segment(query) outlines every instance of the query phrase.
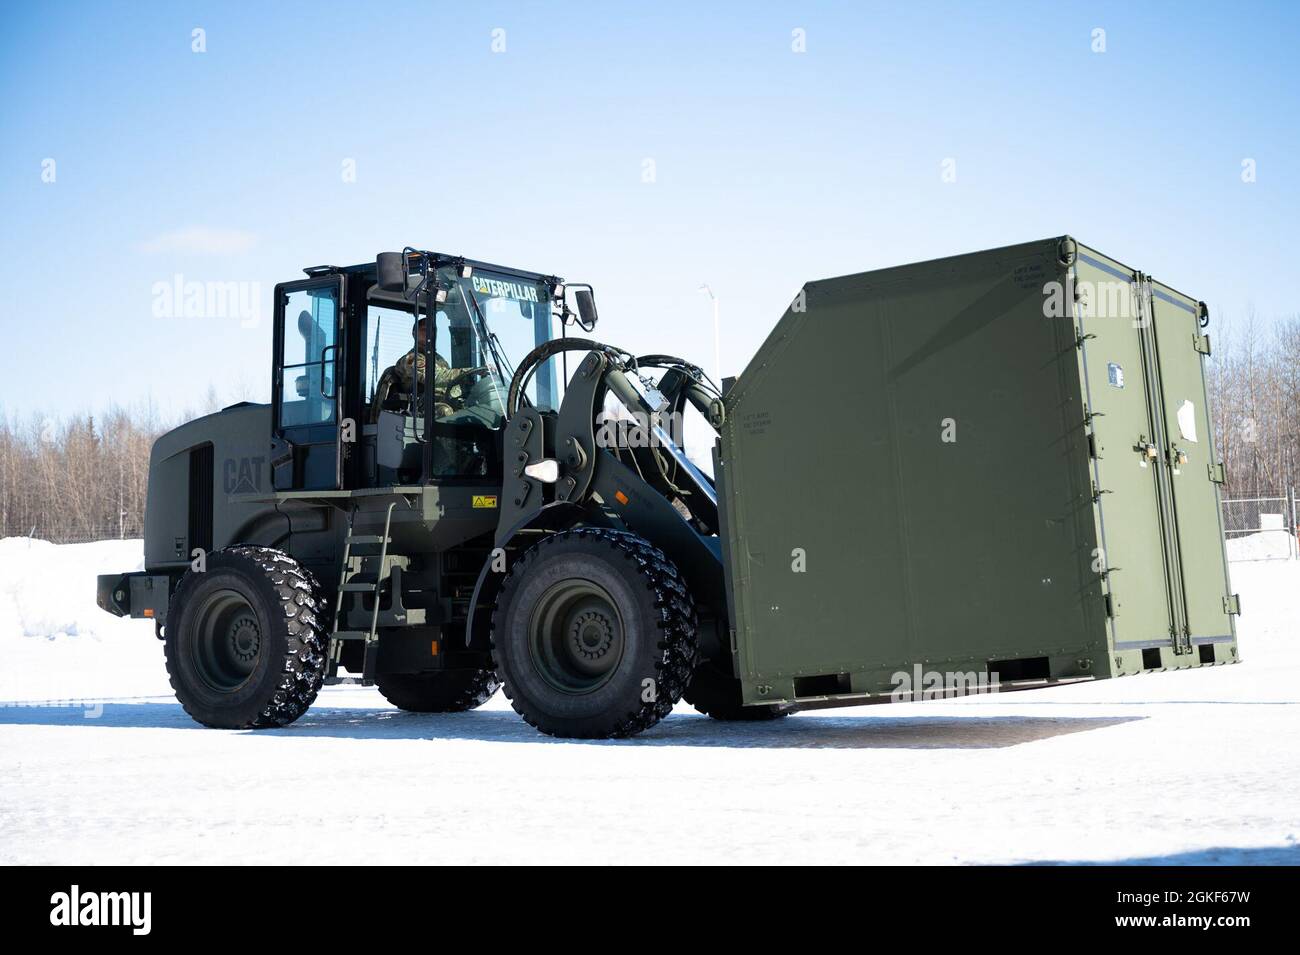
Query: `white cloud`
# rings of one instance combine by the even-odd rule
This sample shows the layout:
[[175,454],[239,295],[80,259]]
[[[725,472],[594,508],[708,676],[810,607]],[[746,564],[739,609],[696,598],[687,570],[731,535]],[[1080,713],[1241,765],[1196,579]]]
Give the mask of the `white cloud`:
[[254,234],[238,230],[192,226],[158,235],[139,244],[140,251],[147,253],[182,253],[216,255],[234,255],[249,251],[256,243],[258,238]]

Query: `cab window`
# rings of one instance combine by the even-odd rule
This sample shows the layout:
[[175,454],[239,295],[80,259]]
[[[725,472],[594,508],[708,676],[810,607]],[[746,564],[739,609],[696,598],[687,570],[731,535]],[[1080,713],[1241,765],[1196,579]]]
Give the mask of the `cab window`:
[[335,372],[337,311],[338,307],[336,287],[296,290],[286,294],[282,330],[282,371],[280,389],[280,423],[282,427],[308,426],[334,423],[336,415]]

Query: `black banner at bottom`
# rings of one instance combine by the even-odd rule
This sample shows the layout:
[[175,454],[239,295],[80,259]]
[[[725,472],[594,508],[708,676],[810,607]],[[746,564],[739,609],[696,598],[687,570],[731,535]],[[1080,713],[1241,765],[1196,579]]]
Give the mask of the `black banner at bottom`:
[[[1183,937],[1191,932],[1228,942],[1253,929],[1284,929],[1293,920],[1296,868],[1035,867],[874,869],[847,882],[839,872],[824,880],[806,873],[729,871],[720,895],[718,875],[679,870],[669,874],[539,876],[445,868],[340,869],[320,868],[10,868],[1,906],[8,939],[75,937],[83,942],[199,941],[255,922],[260,945],[309,934],[334,944],[437,920],[477,926],[556,928],[556,906],[586,908],[587,892],[606,895],[598,921],[624,923],[672,898],[687,911],[726,913],[717,930],[752,928],[754,918],[792,926],[806,920],[841,925],[846,933],[872,937],[892,924],[983,936],[1066,930],[1072,938],[1097,934]],[[502,905],[508,903],[509,919],[502,924]],[[532,911],[536,921],[518,921]]]

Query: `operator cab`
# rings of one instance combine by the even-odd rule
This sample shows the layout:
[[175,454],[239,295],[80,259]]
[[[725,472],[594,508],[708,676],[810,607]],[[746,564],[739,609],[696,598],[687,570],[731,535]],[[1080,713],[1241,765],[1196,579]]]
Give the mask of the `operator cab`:
[[[499,484],[503,477],[501,453],[508,390],[518,362],[538,345],[562,336],[567,318],[562,279],[437,254],[406,251],[398,262],[399,278],[391,270],[396,253],[387,254],[390,273],[380,276],[381,264],[307,269],[308,279],[276,286],[272,469],[276,490],[344,490],[430,483]],[[546,359],[531,377],[523,394],[537,408],[558,410],[564,378],[556,357]]]

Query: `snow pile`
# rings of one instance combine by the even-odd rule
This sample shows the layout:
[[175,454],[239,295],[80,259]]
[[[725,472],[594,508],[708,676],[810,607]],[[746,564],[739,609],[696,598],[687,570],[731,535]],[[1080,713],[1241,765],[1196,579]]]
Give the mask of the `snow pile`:
[[1288,532],[1283,529],[1227,538],[1226,548],[1229,561],[1245,561],[1290,558],[1296,550]]
[[[1300,624],[1300,560],[1269,560],[1231,564],[1228,571],[1232,590],[1240,596],[1241,614],[1236,620],[1241,659],[1251,666],[1245,679],[1254,681],[1262,693],[1272,693],[1271,699],[1300,701],[1300,655],[1297,651],[1297,629]],[[1237,699],[1250,699],[1250,693],[1244,692]],[[1245,668],[1232,667],[1230,673]]]
[[0,701],[65,700],[171,693],[162,664],[161,646],[149,621],[115,618],[96,605],[96,575],[143,569],[142,541],[118,540],[59,546],[45,541],[22,538],[0,538],[0,659]]

